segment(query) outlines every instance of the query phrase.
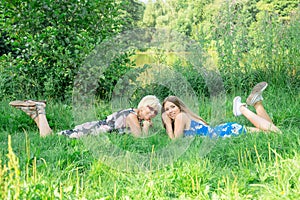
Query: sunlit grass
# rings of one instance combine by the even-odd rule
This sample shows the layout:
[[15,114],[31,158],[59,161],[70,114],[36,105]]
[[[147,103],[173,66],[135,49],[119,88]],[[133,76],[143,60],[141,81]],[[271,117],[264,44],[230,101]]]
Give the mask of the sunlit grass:
[[[266,133],[249,134],[227,139],[219,139],[205,155],[200,153],[205,138],[196,137],[181,155],[168,163],[151,163],[148,169],[140,163],[127,163],[128,169],[115,166],[101,154],[95,154],[83,140],[74,140],[54,134],[45,138],[40,138],[34,123],[22,111],[9,107],[7,101],[1,102],[1,118],[4,123],[6,115],[10,115],[10,124],[1,128],[1,181],[0,185],[3,199],[18,197],[22,199],[48,198],[53,199],[182,199],[294,199],[300,195],[299,184],[300,161],[298,148],[300,144],[298,111],[297,106],[298,98],[282,95],[279,102],[273,97],[278,95],[271,85],[269,91],[265,93],[265,105],[275,121],[279,125],[284,134]],[[107,139],[115,146],[131,153],[135,153],[149,155],[149,159],[172,143],[167,137],[160,123],[155,128],[159,131],[149,137],[135,139],[129,135],[120,135],[116,134],[108,135]],[[60,103],[48,102],[47,110],[49,121],[55,132],[65,128],[73,127],[71,108]],[[232,117],[231,110],[231,100],[235,94],[227,96],[226,106],[228,121],[235,121],[247,124],[246,119]],[[210,117],[210,101],[203,101],[202,105],[209,109],[201,111],[204,118]],[[128,161],[129,156],[122,159]],[[281,105],[281,111],[277,112]]]

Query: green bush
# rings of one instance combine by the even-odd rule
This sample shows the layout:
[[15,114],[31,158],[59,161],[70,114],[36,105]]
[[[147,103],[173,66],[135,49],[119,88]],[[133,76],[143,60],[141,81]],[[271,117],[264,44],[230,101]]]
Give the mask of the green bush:
[[263,10],[255,14],[255,20],[251,19],[252,23],[248,23],[250,18],[244,11],[243,5],[225,4],[220,12],[219,18],[216,19],[216,27],[213,33],[213,38],[216,42],[216,47],[218,54],[218,66],[225,83],[226,90],[230,91],[233,86],[241,90],[244,90],[263,80],[284,88],[296,88],[295,93],[299,87],[299,73],[300,68],[299,57],[299,40],[300,36],[299,29],[299,25],[300,10],[298,9],[289,15],[289,20],[283,20],[282,16],[275,12],[268,12]]
[[70,98],[70,92],[72,91],[74,78],[79,68],[86,57],[93,49],[95,46],[105,39],[133,26],[135,22],[131,19],[138,19],[139,13],[137,12],[130,13],[131,5],[135,5],[137,10],[142,9],[141,5],[130,1],[126,1],[118,2],[113,0],[97,1],[78,1],[74,0],[68,1],[42,1],[35,0],[31,1],[1,1],[0,6],[1,44],[5,47],[5,51],[2,51],[0,68],[1,74],[0,86],[2,91],[0,95],[5,95],[22,98],[33,96],[41,96],[62,99],[62,100]]
[[[103,75],[99,79],[97,90],[95,95],[100,97],[101,99],[106,100],[110,100],[113,93],[115,87],[119,80],[123,78],[123,77],[134,66],[135,66],[135,63],[128,58],[134,54],[133,52],[127,52],[125,53],[120,55],[115,59],[113,61],[109,67],[104,71]],[[122,90],[125,86],[117,89]]]

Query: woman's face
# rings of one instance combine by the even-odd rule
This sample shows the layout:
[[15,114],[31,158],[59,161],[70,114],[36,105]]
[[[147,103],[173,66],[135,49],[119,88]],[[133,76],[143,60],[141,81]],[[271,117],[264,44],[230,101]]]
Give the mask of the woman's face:
[[175,119],[177,115],[181,112],[180,108],[173,103],[168,101],[166,101],[164,105],[164,109],[168,117],[172,119]]
[[140,113],[139,114],[140,119],[146,120],[150,120],[150,119],[155,117],[156,116],[158,112],[152,107],[151,106],[147,106],[142,108]]

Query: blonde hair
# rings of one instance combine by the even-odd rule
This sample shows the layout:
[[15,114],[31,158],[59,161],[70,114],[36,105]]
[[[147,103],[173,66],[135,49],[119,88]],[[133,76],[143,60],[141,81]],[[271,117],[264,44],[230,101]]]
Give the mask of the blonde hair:
[[144,97],[143,97],[139,103],[138,105],[138,109],[142,107],[150,106],[151,107],[154,109],[155,109],[155,111],[159,112],[161,108],[161,105],[158,98],[156,96],[152,95],[148,95]]

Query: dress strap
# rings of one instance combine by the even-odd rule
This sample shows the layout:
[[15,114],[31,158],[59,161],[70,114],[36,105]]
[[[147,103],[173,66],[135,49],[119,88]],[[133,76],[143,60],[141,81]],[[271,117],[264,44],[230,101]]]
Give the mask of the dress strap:
[[131,113],[135,114],[138,118],[139,123],[142,128],[143,125],[143,120],[141,120],[138,116],[137,112],[135,112],[133,108],[131,108],[130,113]]
[[139,115],[133,110],[135,109],[131,108],[130,113],[132,113],[136,115],[137,116]]

